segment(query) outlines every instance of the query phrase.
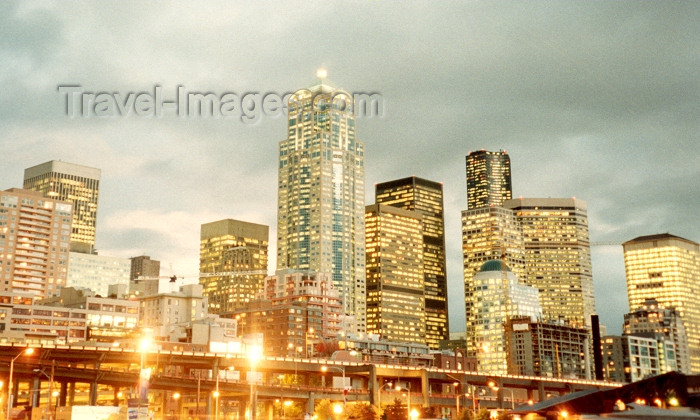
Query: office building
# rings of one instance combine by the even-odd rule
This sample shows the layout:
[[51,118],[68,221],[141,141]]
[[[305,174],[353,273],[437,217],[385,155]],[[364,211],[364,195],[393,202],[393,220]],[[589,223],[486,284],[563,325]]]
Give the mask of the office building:
[[0,342],[11,342],[36,345],[43,344],[68,344],[92,341],[113,341],[130,336],[138,324],[139,317],[138,302],[125,300],[98,297],[91,293],[80,291],[70,287],[60,289],[60,295],[43,300],[39,297],[30,293],[0,292]]
[[467,200],[469,210],[487,206],[500,206],[504,201],[512,198],[512,191],[510,159],[507,153],[503,150],[496,152],[482,150],[470,152],[466,157],[466,166]]
[[343,301],[343,308],[348,321],[353,321],[355,331],[365,331],[365,322],[364,185],[364,145],[356,139],[353,97],[349,93],[333,87],[323,80],[315,86],[297,91],[290,96],[286,139],[280,142],[279,149],[277,269],[285,268],[330,273]]
[[700,293],[700,247],[698,243],[666,233],[638,237],[622,244],[623,245],[629,305],[631,309],[643,306],[646,300],[653,298],[662,306],[675,309],[679,313],[687,335],[690,361],[690,369],[693,374],[700,374],[700,301],[698,297]]
[[[339,293],[335,288],[330,273],[320,273],[287,269],[277,271],[275,275],[266,277],[262,288],[256,295],[256,301],[268,302],[270,310],[277,311],[282,307],[290,308],[295,310],[294,323],[284,322],[277,326],[283,330],[278,334],[270,334],[268,330],[248,331],[245,334],[260,332],[264,333],[266,345],[278,352],[290,354],[300,348],[305,349],[304,354],[315,354],[314,349],[323,344],[336,338],[341,331],[343,319],[342,304]],[[264,308],[266,305],[258,305],[257,308]]]
[[130,258],[131,263],[129,281],[129,293],[135,296],[141,296],[157,294],[159,291],[160,261],[151,259],[150,256],[144,255]]
[[603,351],[603,366],[605,378],[609,381],[630,383],[635,382],[648,377],[660,374],[660,367],[659,358],[657,350],[658,343],[655,339],[635,336],[606,336],[601,339]]
[[39,192],[13,188],[0,192],[0,291],[32,294],[39,297],[49,297],[57,294],[60,288],[65,286],[68,278],[69,246],[71,228],[72,208],[70,203],[45,197]]
[[419,213],[391,206],[375,204],[366,207],[365,225],[366,229],[367,305],[367,333],[379,335],[384,341],[425,343],[425,301],[422,217]]
[[99,183],[101,173],[100,169],[59,161],[50,161],[24,170],[24,188],[42,193],[46,197],[51,199],[70,202],[73,206],[70,248],[71,252],[94,253],[98,204]]
[[513,211],[516,219],[522,228],[523,240],[525,252],[525,282],[539,290],[544,319],[553,320],[563,320],[574,326],[590,325],[590,315],[595,314],[595,308],[586,205],[584,201],[573,198],[520,198],[505,201],[503,206]]
[[678,311],[673,308],[666,308],[654,299],[647,299],[642,306],[631,312],[624,315],[623,334],[654,338],[661,343],[668,341],[674,345],[675,360],[671,364],[664,359],[664,352],[659,351],[662,373],[677,370],[690,375],[690,364],[688,342],[686,331]]
[[200,282],[204,288],[204,294],[208,299],[208,312],[214,314],[223,314],[232,312],[252,301],[267,272],[269,227],[264,225],[229,219],[203,224],[201,228],[200,257]]
[[444,218],[443,191],[442,183],[434,182],[413,176],[406,178],[380,183],[375,186],[375,199],[377,204],[382,204],[417,212],[422,216],[423,242],[423,261],[425,304],[425,340],[431,349],[439,349],[440,341],[449,339],[448,310]]
[[589,360],[589,331],[585,328],[573,327],[558,321],[554,322],[534,319],[527,317],[511,318],[506,324],[507,362],[509,374],[544,377],[585,379],[590,377]]
[[511,318],[522,317],[541,319],[542,313],[537,289],[520,283],[517,277],[501,260],[491,260],[483,264],[479,271],[473,278],[471,285],[472,289],[468,292],[474,301],[467,316],[467,327],[466,331],[468,356],[476,357],[478,364],[478,371],[491,374],[504,374],[508,373],[506,353],[506,335],[505,326]]
[[108,289],[110,285],[124,285],[125,287],[129,285],[130,263],[130,259],[93,254],[86,254],[74,252],[70,252],[69,257],[68,277],[67,286],[77,288],[86,288],[91,290],[97,294],[104,297],[108,297]]

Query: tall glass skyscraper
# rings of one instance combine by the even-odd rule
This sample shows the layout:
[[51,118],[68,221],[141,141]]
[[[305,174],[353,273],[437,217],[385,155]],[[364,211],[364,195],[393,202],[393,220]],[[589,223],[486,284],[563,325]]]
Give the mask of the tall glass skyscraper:
[[623,244],[629,306],[634,309],[644,305],[646,299],[652,298],[665,307],[672,307],[679,312],[687,334],[690,357],[690,369],[694,375],[700,373],[700,301],[697,297],[700,293],[700,244],[674,235],[667,233],[637,237]]
[[317,85],[296,91],[289,99],[287,138],[279,143],[278,218],[278,232],[277,269],[288,268],[330,273],[342,299],[346,320],[354,324],[346,328],[363,333],[366,327],[365,313],[366,309],[364,215],[364,145],[356,140],[353,96],[347,92],[336,88],[321,80]]
[[443,189],[441,183],[427,180],[413,176],[406,178],[380,183],[375,186],[375,198],[377,204],[382,204],[417,212],[422,216],[422,235],[424,284],[425,292],[425,342],[433,349],[438,349],[441,340],[449,340],[447,292],[446,263],[444,225]]
[[38,191],[48,198],[55,200],[67,201],[73,204],[72,224],[70,242],[71,252],[94,253],[99,184],[101,173],[100,169],[59,161],[50,161],[24,170],[24,189]]
[[490,205],[495,206],[499,206],[506,200],[512,198],[512,189],[510,159],[507,153],[503,150],[496,152],[482,150],[471,152],[466,157],[466,167],[467,195],[468,209],[473,209]]

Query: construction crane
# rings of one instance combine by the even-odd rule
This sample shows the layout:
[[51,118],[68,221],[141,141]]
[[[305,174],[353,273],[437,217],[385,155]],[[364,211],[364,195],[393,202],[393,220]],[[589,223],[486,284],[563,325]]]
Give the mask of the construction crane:
[[178,276],[174,275],[170,276],[146,277],[137,277],[134,281],[144,281],[166,279],[170,279],[170,283],[175,283],[177,279],[182,279],[194,277],[203,278],[233,276],[258,275],[266,275],[268,270],[248,270],[246,271],[229,271],[206,273],[200,273],[196,275]]

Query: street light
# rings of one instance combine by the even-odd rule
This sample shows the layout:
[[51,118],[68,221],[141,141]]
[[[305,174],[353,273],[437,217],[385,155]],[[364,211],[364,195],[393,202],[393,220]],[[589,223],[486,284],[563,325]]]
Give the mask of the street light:
[[34,349],[30,347],[25,349],[25,350],[21,352],[11,360],[8,381],[8,398],[7,415],[7,419],[10,419],[10,413],[12,406],[14,394],[13,396],[13,373],[14,363],[17,359],[23,355],[27,355],[28,356],[34,354]]
[[378,407],[381,411],[381,390],[386,386],[393,387],[393,383],[390,381],[380,386],[378,390]]
[[[512,389],[506,388],[502,388],[502,390],[506,390],[510,392],[511,400],[511,410],[514,410],[514,394]],[[489,387],[491,387],[494,391],[498,392],[499,391],[499,387],[495,385],[493,381],[489,381]]]
[[330,369],[334,369],[340,371],[342,375],[343,400],[343,404],[347,403],[346,402],[346,394],[347,392],[345,376],[345,369],[343,366],[339,367],[335,366],[327,366],[325,365],[321,367],[321,371],[325,373],[330,367]]
[[[138,387],[139,391],[137,407],[137,418],[141,418],[141,408],[142,400],[144,396],[144,385],[147,380],[150,379],[150,369],[146,370],[144,368],[144,362],[145,354],[149,349],[152,343],[152,338],[147,335],[143,336],[139,342],[140,360],[139,383]],[[147,398],[147,394],[145,397]]]
[[255,367],[257,363],[261,357],[262,350],[261,346],[255,345],[251,345],[248,349],[248,357],[250,364],[251,369],[250,374],[250,380],[249,380],[251,388],[250,397],[250,420],[255,420],[256,413],[255,410],[256,401],[255,388]]
[[407,420],[411,420],[412,415],[411,408],[411,382],[406,382],[407,388],[403,388],[403,389],[399,386],[397,384],[397,391],[402,390],[402,391],[406,391],[407,399]]

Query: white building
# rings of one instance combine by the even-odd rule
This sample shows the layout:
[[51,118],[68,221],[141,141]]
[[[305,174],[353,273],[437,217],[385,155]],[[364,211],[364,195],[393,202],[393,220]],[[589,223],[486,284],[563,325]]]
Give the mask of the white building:
[[91,254],[87,254],[75,252],[70,252],[69,256],[68,275],[67,286],[79,288],[87,288],[102,296],[108,296],[108,287],[111,285],[129,285],[130,279],[131,263],[130,259]]

